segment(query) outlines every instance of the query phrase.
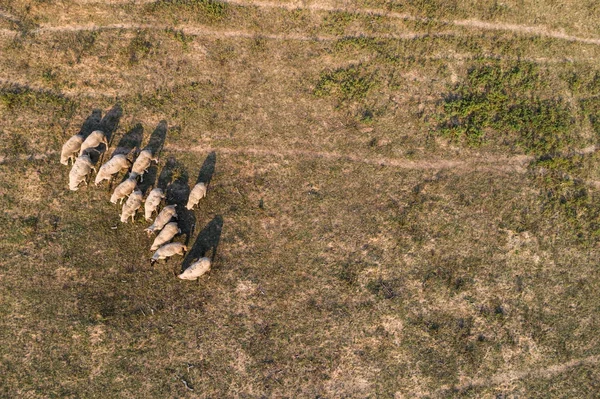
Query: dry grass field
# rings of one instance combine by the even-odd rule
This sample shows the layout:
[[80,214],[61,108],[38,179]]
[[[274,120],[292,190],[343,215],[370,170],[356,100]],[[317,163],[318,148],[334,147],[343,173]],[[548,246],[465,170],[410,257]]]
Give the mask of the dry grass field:
[[[396,3],[382,0],[225,1],[205,0],[0,0],[0,397],[17,398],[595,398],[600,390],[600,5],[596,0],[558,1],[411,0]],[[165,134],[159,163],[144,182],[168,186],[179,194],[202,173],[212,176],[208,194],[196,210],[185,214],[186,233],[175,239],[215,255],[212,271],[194,283],[174,278],[183,263],[181,256],[150,266],[150,244],[142,214],[132,223],[120,224],[118,207],[109,202],[109,184],[67,190],[69,168],[59,164],[60,147],[73,133],[98,127],[112,131],[110,152],[120,142],[141,134],[141,146]]]

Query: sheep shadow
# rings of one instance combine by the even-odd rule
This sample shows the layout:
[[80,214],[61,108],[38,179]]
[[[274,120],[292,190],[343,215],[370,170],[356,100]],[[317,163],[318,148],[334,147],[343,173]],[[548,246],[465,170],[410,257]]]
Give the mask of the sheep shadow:
[[92,132],[101,128],[102,112],[100,109],[94,109],[90,115],[86,119],[83,123],[81,129],[77,134],[83,137],[84,141]]
[[196,218],[194,213],[186,208],[187,203],[190,191],[189,184],[189,176],[185,167],[172,156],[167,161],[159,177],[158,186],[164,190],[166,194],[166,203],[170,205],[176,204],[178,225],[181,230],[181,234],[186,236],[185,243],[187,245],[195,230]]
[[116,148],[113,152],[112,156],[121,154],[126,156],[130,154],[134,149],[140,149],[143,137],[143,127],[141,123],[138,123],[122,136],[118,143]]
[[[138,188],[142,191],[143,195],[144,195],[157,185],[155,185],[157,179],[158,173],[158,166],[153,164],[152,164],[143,176],[143,181],[138,182]],[[164,192],[164,187],[163,190]]]
[[117,103],[107,112],[100,122],[100,130],[105,134],[110,147],[110,145],[112,142],[112,135],[116,130],[118,126],[123,113],[123,110],[120,104]]
[[[93,131],[98,130],[104,132],[110,145],[112,135],[118,126],[122,113],[122,107],[117,103],[103,118],[101,118],[102,112],[100,109],[94,109],[89,117],[84,122],[80,130],[79,134],[83,136],[85,140]],[[86,152],[90,157],[92,164],[95,165],[102,161],[102,158],[108,147],[103,142],[95,148],[86,150]]]
[[166,139],[167,131],[167,123],[165,120],[161,120],[155,129],[152,133],[147,144],[144,149],[149,149],[154,156],[158,156],[164,145]]
[[210,221],[198,235],[192,247],[188,249],[188,251],[182,263],[180,272],[182,272],[190,266],[197,259],[207,256],[208,252],[212,250],[212,253],[210,257],[213,264],[215,260],[223,226],[223,219],[221,215],[217,215]]
[[197,184],[201,182],[206,184],[205,185],[208,187],[214,173],[216,164],[216,154],[213,150],[207,157],[204,162],[200,170],[197,178],[196,183]]
[[174,173],[178,165],[178,161],[173,157],[169,157],[161,171],[160,175],[158,177],[157,187],[161,189],[166,192],[167,187],[173,179]]

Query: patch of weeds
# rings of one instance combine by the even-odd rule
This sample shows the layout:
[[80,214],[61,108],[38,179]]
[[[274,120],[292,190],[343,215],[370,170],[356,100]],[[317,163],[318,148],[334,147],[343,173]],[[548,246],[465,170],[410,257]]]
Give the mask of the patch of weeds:
[[158,12],[175,9],[183,11],[187,14],[196,16],[205,21],[219,21],[224,19],[228,15],[229,7],[227,3],[213,0],[159,0],[148,5],[147,10],[154,12]]
[[358,19],[358,14],[342,11],[338,12],[333,12],[329,14],[324,18],[323,23],[322,29],[326,32],[338,35],[344,34],[347,27],[350,23]]
[[475,146],[482,144],[491,136],[498,136],[509,141],[513,141],[526,152],[537,154],[556,153],[571,144],[575,138],[571,128],[573,121],[572,112],[561,98],[543,98],[538,94],[544,85],[544,78],[533,63],[519,62],[505,66],[494,63],[474,67],[469,70],[465,80],[455,85],[443,99],[441,112],[438,116],[437,133],[456,141]]
[[57,77],[57,73],[55,72],[50,68],[46,68],[42,73],[42,79],[48,83],[49,83],[53,82],[56,78]]
[[589,190],[584,181],[575,177],[578,173],[588,167],[583,161],[585,156],[581,155],[569,156],[544,157],[533,162],[530,166],[535,183],[540,187],[542,196],[542,215],[551,220],[558,220],[555,225],[566,225],[571,228],[561,230],[561,237],[570,238],[581,244],[591,244],[600,241],[600,208],[598,204],[600,199],[596,193]]
[[6,148],[4,152],[8,155],[16,156],[21,154],[25,154],[29,153],[28,142],[22,135],[17,133],[12,133],[14,134],[9,135],[5,143]]
[[185,34],[185,32],[181,30],[177,30],[172,28],[166,28],[166,33],[170,35],[177,41],[181,43],[183,49],[186,50],[188,49],[188,44],[192,42],[193,38],[190,36]]
[[353,50],[376,49],[378,48],[378,44],[376,39],[369,37],[362,36],[358,37],[348,37],[342,38],[338,40],[334,43],[334,50],[337,52],[346,53]]
[[392,299],[396,297],[400,294],[401,286],[401,281],[398,279],[393,279],[385,280],[380,278],[378,279],[369,281],[366,286],[367,290],[377,297],[384,299]]
[[138,31],[135,37],[131,41],[127,49],[129,57],[129,61],[130,65],[136,64],[142,59],[146,58],[149,54],[153,46],[151,42],[148,40],[146,32],[142,31]]
[[230,45],[226,45],[217,41],[209,53],[211,57],[217,61],[220,65],[224,66],[229,62],[235,60],[235,47]]
[[140,103],[147,107],[153,109],[161,110],[173,100],[173,91],[166,89],[157,89],[153,95],[139,96]]
[[360,121],[366,124],[369,124],[373,122],[374,114],[372,113],[374,112],[369,109],[365,109],[361,112],[360,117]]
[[314,94],[318,97],[323,97],[329,95],[336,97],[341,101],[364,99],[376,83],[373,74],[368,73],[359,65],[354,65],[347,68],[341,68],[331,72],[322,72],[318,82],[314,90]]
[[34,90],[24,87],[13,85],[0,88],[0,103],[8,109],[13,110],[20,107],[30,108],[37,107],[41,105],[48,105],[63,108],[71,107],[75,105],[72,101],[60,94],[56,94],[50,91]]
[[596,142],[600,142],[600,97],[593,97],[580,100],[580,107],[584,116],[589,122],[595,134],[596,138]]
[[361,270],[364,266],[361,262],[354,262],[349,260],[341,264],[341,270],[337,273],[337,277],[342,281],[351,286],[356,284],[358,279],[359,274]]
[[74,46],[70,47],[75,51],[76,55],[76,62],[80,63],[83,55],[92,49],[98,37],[99,33],[98,31],[82,31],[76,33]]
[[266,51],[267,47],[267,40],[263,37],[259,36],[259,37],[254,38],[251,43],[251,47],[250,47],[253,52],[262,52]]
[[597,95],[600,90],[600,71],[594,70],[583,70],[572,68],[562,73],[561,77],[567,84],[570,90],[574,95],[585,94]]

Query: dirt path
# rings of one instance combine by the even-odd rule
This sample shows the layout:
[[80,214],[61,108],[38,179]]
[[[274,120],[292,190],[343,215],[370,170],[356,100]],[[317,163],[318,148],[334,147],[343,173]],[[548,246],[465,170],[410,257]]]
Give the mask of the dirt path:
[[[186,153],[193,152],[207,154],[213,151],[226,154],[262,156],[272,156],[284,158],[321,159],[332,161],[343,161],[378,166],[392,167],[401,169],[422,170],[436,170],[449,169],[469,171],[514,172],[522,173],[526,172],[526,165],[534,158],[522,155],[510,157],[494,157],[486,156],[479,158],[473,158],[464,160],[426,159],[409,160],[404,158],[364,157],[353,154],[346,154],[334,152],[299,150],[292,149],[288,150],[275,150],[264,148],[251,147],[245,148],[221,147],[207,147],[203,146],[193,147],[182,147],[168,144],[164,149],[170,152],[179,152]],[[57,154],[59,151],[49,151],[44,153],[31,155],[22,155],[15,157],[0,156],[0,164],[8,163],[15,160],[26,160],[30,161],[46,159]]]
[[[562,32],[554,31],[542,26],[532,26],[504,23],[480,21],[475,19],[461,20],[455,20],[433,19],[427,18],[375,8],[362,8],[346,7],[342,8],[320,2],[306,4],[298,1],[292,2],[279,2],[255,0],[225,0],[222,2],[242,6],[250,6],[262,8],[276,8],[290,10],[294,10],[298,9],[315,11],[336,12],[343,11],[361,14],[381,16],[406,20],[413,20],[426,22],[433,21],[451,25],[484,30],[496,30],[547,37],[562,40],[572,41],[596,45],[600,45],[600,38],[589,38],[569,35]],[[87,0],[75,0],[79,3],[86,4],[130,4],[132,0],[107,0],[103,1]],[[134,0],[133,4],[146,4],[154,2],[154,0]]]
[[[600,355],[596,355],[578,359],[574,359],[564,363],[554,365],[544,368],[529,370],[514,371],[510,372],[497,374],[491,377],[483,378],[469,379],[456,386],[444,386],[435,392],[435,395],[441,395],[450,391],[454,391],[463,392],[469,389],[476,388],[482,388],[491,386],[508,384],[514,381],[529,378],[540,378],[549,379],[556,375],[564,373],[575,367],[586,365],[595,365],[600,363]],[[432,396],[430,394],[424,396]]]
[[345,161],[355,163],[360,163],[377,166],[385,166],[403,169],[424,170],[461,169],[469,171],[519,172],[524,174],[527,165],[534,157],[521,155],[510,157],[493,157],[487,156],[467,160],[421,159],[414,160],[403,158],[369,157],[365,157],[353,154],[346,154],[335,152],[300,150],[293,149],[287,150],[275,150],[264,148],[249,147],[245,148],[217,147],[207,147],[201,146],[188,148],[168,145],[164,148],[174,152],[196,152],[207,153],[214,151],[229,154],[240,154],[298,158],[312,158],[336,161]]
[[[220,30],[207,27],[181,25],[177,26],[167,25],[126,23],[121,24],[99,25],[94,24],[80,25],[63,25],[59,26],[43,25],[28,32],[34,34],[53,32],[72,32],[106,30],[150,30],[163,31],[169,29],[174,29],[182,32],[190,36],[210,36],[220,38],[225,37],[254,39],[259,38],[277,40],[322,42],[337,41],[343,38],[359,37],[363,38],[384,39],[409,40],[425,37],[438,37],[455,36],[454,32],[420,33],[384,34],[373,35],[367,34],[338,36],[328,35],[304,35],[291,33],[289,34],[274,34],[242,31],[236,30]],[[6,29],[0,29],[0,34],[7,36],[13,36],[20,33],[16,30]]]
[[559,32],[551,31],[544,27],[538,26],[529,26],[512,24],[488,22],[476,20],[439,20],[424,18],[402,13],[388,11],[383,9],[361,8],[341,8],[321,3],[313,3],[306,5],[301,5],[301,3],[286,3],[266,1],[224,0],[227,3],[245,6],[255,6],[265,8],[282,8],[290,10],[303,9],[334,12],[337,11],[346,11],[356,13],[371,15],[384,16],[406,20],[416,20],[425,22],[429,20],[453,25],[480,29],[485,30],[499,30],[517,33],[523,33],[571,41],[575,41],[589,44],[600,45],[600,38],[585,38],[569,35]]
[[[215,30],[207,27],[195,26],[167,26],[126,23],[122,24],[98,25],[92,24],[84,25],[42,26],[29,32],[35,34],[58,32],[69,32],[115,30],[136,30],[141,29],[163,31],[167,29],[179,30],[189,36],[206,37],[206,36],[218,38],[222,37],[255,39],[259,38],[273,40],[319,42],[333,42],[353,37],[361,37],[381,39],[409,40],[428,37],[453,37],[458,35],[452,32],[426,33],[413,33],[377,35],[367,35],[353,36],[349,35],[339,36],[315,35],[309,36],[297,34],[264,34],[252,32],[229,30]],[[570,62],[596,62],[594,57],[568,58],[556,58],[540,57],[534,58],[502,56],[490,54],[480,54],[476,56],[467,54],[450,54],[440,56],[431,56],[419,57],[420,59],[435,60],[453,60],[462,61],[482,58],[526,61],[538,63],[552,64]],[[0,36],[13,37],[21,33],[15,30],[7,29],[0,29]],[[125,92],[117,95],[126,95]]]
[[135,93],[120,92],[115,90],[108,92],[100,92],[96,90],[85,91],[69,89],[63,89],[59,92],[50,88],[36,85],[37,84],[32,84],[24,80],[17,80],[0,77],[0,86],[15,86],[19,88],[40,92],[53,93],[60,96],[73,97],[81,97],[97,99],[105,98],[114,99],[114,98],[135,95]]

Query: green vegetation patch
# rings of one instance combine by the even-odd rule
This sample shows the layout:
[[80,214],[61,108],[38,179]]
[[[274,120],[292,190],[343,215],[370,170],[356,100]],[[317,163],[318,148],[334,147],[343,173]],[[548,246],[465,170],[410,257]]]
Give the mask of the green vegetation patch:
[[208,21],[219,21],[223,19],[227,16],[229,8],[225,2],[210,0],[159,0],[148,5],[147,9],[152,12],[159,12],[169,10],[181,10],[199,17]]
[[331,72],[322,72],[319,80],[314,90],[314,94],[319,97],[323,97],[329,95],[336,97],[341,101],[359,100],[365,98],[369,92],[376,84],[373,74],[368,73],[359,65],[353,65],[346,68],[341,68]]
[[465,80],[453,86],[443,99],[441,112],[438,119],[437,132],[455,141],[473,145],[480,145],[493,135],[514,142],[528,153],[539,154],[554,153],[567,147],[575,138],[571,128],[574,121],[571,110],[561,98],[543,98],[540,93],[545,84],[543,76],[534,64],[525,62],[519,62],[509,65],[503,65],[496,63],[487,63],[470,68]]
[[580,100],[580,106],[583,113],[585,117],[590,124],[595,135],[596,141],[600,141],[600,97],[592,97]]
[[43,90],[34,90],[27,87],[14,85],[8,85],[0,88],[0,104],[10,110],[21,107],[32,108],[47,105],[59,107],[68,107],[74,105],[73,102],[61,94]]
[[600,214],[599,199],[597,193],[590,189],[587,179],[581,177],[598,160],[596,154],[576,155],[567,156],[543,157],[535,161],[530,165],[535,183],[541,189],[542,203],[542,215],[549,220],[560,220],[562,226],[569,225],[568,229],[561,228],[561,235],[567,235],[573,240],[582,244],[590,244],[598,242],[600,238]]

